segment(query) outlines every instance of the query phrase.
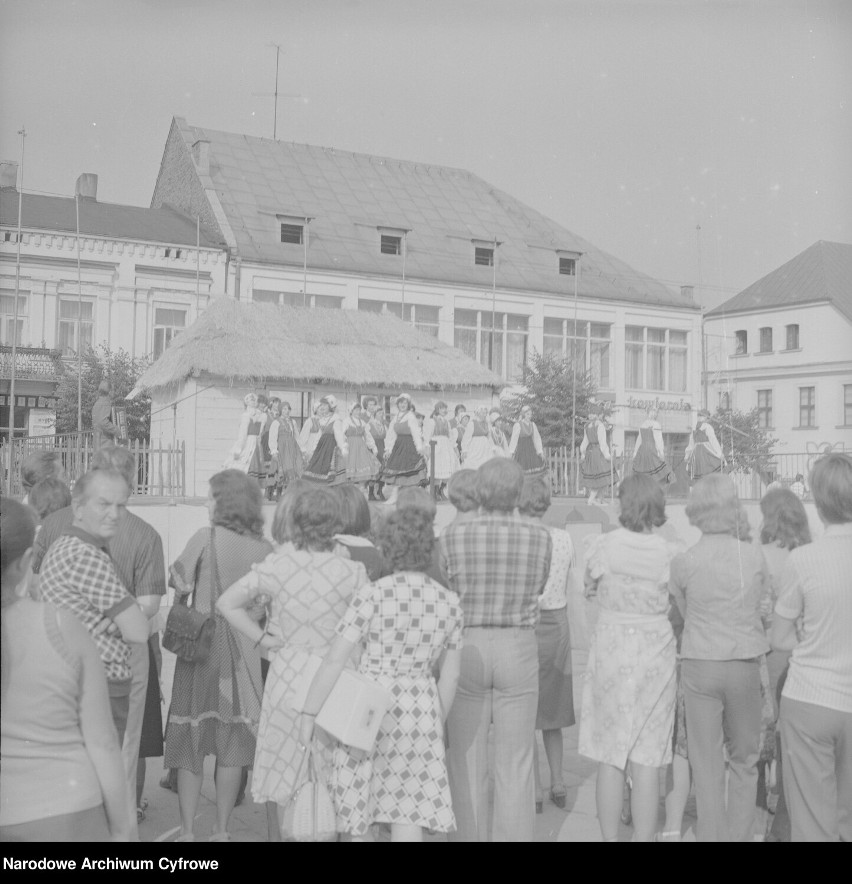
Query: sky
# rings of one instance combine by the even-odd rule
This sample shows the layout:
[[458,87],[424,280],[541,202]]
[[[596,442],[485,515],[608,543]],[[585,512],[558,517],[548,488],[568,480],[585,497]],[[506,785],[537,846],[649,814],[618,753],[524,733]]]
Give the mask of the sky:
[[469,170],[639,270],[672,286],[695,285],[699,302],[712,308],[820,240],[852,242],[852,3],[844,0],[247,0],[0,0],[0,160],[21,160],[20,128],[25,127],[24,190],[71,196],[82,171],[99,174],[99,200],[149,206],[172,116],[202,127],[272,138],[277,43],[280,48],[277,135],[286,140]]

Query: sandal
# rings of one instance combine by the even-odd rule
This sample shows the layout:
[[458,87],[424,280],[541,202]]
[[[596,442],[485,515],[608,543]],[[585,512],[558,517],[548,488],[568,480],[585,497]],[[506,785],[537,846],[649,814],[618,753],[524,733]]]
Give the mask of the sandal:
[[567,791],[563,784],[551,787],[550,794],[550,799],[557,808],[564,809],[566,805]]
[[146,818],[146,811],[149,803],[148,800],[143,798],[140,803],[137,807],[137,823],[144,821]]
[[654,838],[655,842],[672,843],[682,842],[682,836],[680,830],[673,830],[671,831],[662,831],[657,833]]

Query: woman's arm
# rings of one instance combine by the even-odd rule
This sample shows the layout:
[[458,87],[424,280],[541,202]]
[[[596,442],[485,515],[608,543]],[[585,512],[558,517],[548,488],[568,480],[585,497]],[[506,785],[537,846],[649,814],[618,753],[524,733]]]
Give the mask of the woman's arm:
[[516,422],[513,427],[512,433],[508,449],[510,455],[513,456],[516,450],[520,435],[520,422]]
[[607,443],[606,434],[606,430],[604,424],[602,422],[598,424],[597,433],[598,442],[602,453],[605,459],[609,461],[611,458],[611,454]]
[[407,421],[409,425],[415,447],[419,453],[423,454],[424,444],[423,439],[417,418],[413,412],[409,412],[407,416]]
[[544,453],[542,440],[538,429],[536,424],[534,423],[532,424],[533,432],[533,436],[534,446],[535,450],[540,457],[544,458]]
[[633,453],[634,460],[641,446],[642,438],[641,431],[637,436],[634,446]]
[[270,427],[268,439],[268,444],[270,452],[272,458],[277,458],[278,452],[278,441],[280,429],[280,419],[276,419],[272,423]]
[[461,650],[444,650],[440,662],[440,674],[437,686],[440,703],[442,721],[446,721],[454,699],[460,674]]
[[303,453],[307,452],[309,439],[311,433],[311,429],[313,425],[313,419],[309,417],[305,422],[298,436],[298,444]]
[[130,643],[146,643],[150,633],[148,619],[138,604],[135,602],[111,618],[118,628],[124,641]]
[[376,456],[378,451],[376,443],[370,431],[369,423],[363,422],[365,442],[369,451],[370,451]]
[[703,428],[707,436],[707,443],[708,448],[712,454],[721,460],[723,456],[721,448],[715,433],[715,431],[711,424],[705,423]]
[[348,444],[345,432],[345,425],[343,420],[337,417],[332,417],[332,425],[336,443],[344,457],[348,456]]
[[232,454],[236,456],[241,453],[245,445],[247,439],[248,427],[251,421],[251,415],[247,410],[241,417],[238,432],[237,439],[232,449]]
[[424,421],[423,434],[423,443],[424,447],[428,447],[430,441],[434,434],[435,422],[433,418],[429,417]]
[[588,434],[584,431],[580,446],[580,454],[584,455],[588,447],[589,443],[588,438]]
[[795,621],[781,616],[776,612],[771,625],[769,638],[772,649],[780,651],[791,651],[795,649],[798,643]]
[[386,432],[385,441],[385,455],[388,456],[392,451],[396,441],[397,435],[395,429],[395,421],[391,420]]
[[474,428],[474,424],[473,420],[470,420],[465,429],[461,446],[462,453],[466,455],[469,449],[473,436]]
[[116,841],[130,841],[129,801],[122,757],[112,716],[106,681],[99,654],[85,628],[73,617],[65,612],[57,611],[57,622],[68,647],[75,652],[81,662],[81,689],[79,701],[80,726],[86,752],[92,764],[101,789],[111,840]]
[[356,644],[340,636],[336,636],[323,662],[317,672],[308,691],[301,719],[300,732],[300,740],[303,745],[307,746],[312,737],[316,715],[322,707],[340,675]]
[[695,448],[695,444],[694,431],[691,431],[689,441],[685,450],[684,456],[686,461],[689,461],[692,455]]
[[653,429],[653,436],[658,456],[663,460],[665,456],[664,451],[664,442],[661,427],[659,424],[655,423]]
[[284,642],[280,639],[267,634],[247,613],[247,609],[262,592],[256,571],[252,570],[220,595],[216,603],[216,609],[234,629],[243,634],[263,650],[268,652],[284,646]]

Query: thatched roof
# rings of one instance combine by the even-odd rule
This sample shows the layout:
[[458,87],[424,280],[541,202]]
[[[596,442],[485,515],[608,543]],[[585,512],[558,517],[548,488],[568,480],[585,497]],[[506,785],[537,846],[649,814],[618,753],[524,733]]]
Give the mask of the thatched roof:
[[136,389],[155,390],[203,373],[235,381],[282,380],[334,384],[350,387],[369,386],[399,389],[438,389],[482,386],[503,387],[504,380],[461,352],[387,313],[377,314],[354,310],[282,307],[261,303],[244,303],[218,298],[190,327],[176,336],[160,358],[141,376]]

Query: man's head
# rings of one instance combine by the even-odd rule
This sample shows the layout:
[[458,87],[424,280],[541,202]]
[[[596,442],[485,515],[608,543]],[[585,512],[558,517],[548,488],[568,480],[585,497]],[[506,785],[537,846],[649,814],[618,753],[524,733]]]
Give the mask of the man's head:
[[478,496],[481,507],[485,510],[511,512],[518,505],[524,481],[524,473],[519,464],[512,459],[497,456],[488,461],[478,469]]
[[98,394],[101,396],[109,396],[111,391],[110,390],[110,385],[108,381],[104,380],[99,383],[98,390]]
[[36,451],[24,458],[21,467],[21,480],[24,492],[28,493],[30,489],[43,480],[54,477],[64,482],[65,476],[59,455],[56,451]]
[[129,492],[129,487],[124,477],[118,471],[98,469],[85,474],[75,483],[72,493],[72,507],[74,518],[74,526],[80,528],[100,540],[107,540],[115,535],[121,519],[125,513]]

